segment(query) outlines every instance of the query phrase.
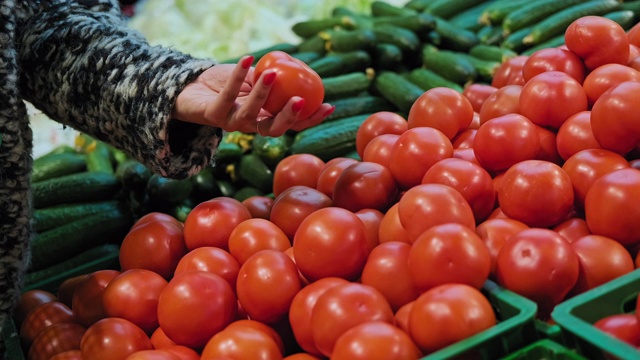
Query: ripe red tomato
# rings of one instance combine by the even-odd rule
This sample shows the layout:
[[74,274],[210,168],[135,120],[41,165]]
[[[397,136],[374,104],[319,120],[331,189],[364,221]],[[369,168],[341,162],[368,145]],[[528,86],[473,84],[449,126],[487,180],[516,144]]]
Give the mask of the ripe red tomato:
[[552,130],[536,125],[536,129],[538,133],[540,140],[540,148],[535,158],[537,160],[542,160],[552,162],[557,164],[561,164],[563,159],[559,155],[557,148],[556,132]]
[[476,134],[473,141],[474,154],[482,167],[490,171],[502,171],[521,161],[534,159],[538,153],[540,148],[540,138],[537,130],[534,124],[524,116],[517,114],[511,113],[489,120],[481,125]]
[[436,129],[442,132],[448,139],[452,139],[460,131],[467,128],[473,120],[474,112],[472,104],[462,93],[447,87],[437,87],[428,90],[421,95],[413,104],[409,112],[407,121],[409,128],[424,127],[428,127]]
[[318,210],[332,205],[332,200],[325,194],[314,188],[301,185],[297,185],[289,188],[275,198],[270,217],[270,221],[279,227],[287,236],[292,241],[303,220],[310,214]]
[[390,167],[391,150],[398,139],[399,139],[400,135],[394,134],[382,134],[372,139],[366,146],[362,157],[362,161],[372,162],[380,164],[388,168]]
[[[140,225],[134,228],[126,235],[121,245],[119,257],[122,271],[133,269],[146,269],[159,274],[167,280],[172,276],[176,266],[182,256],[187,252],[182,227],[170,222],[158,221]],[[148,255],[153,253],[153,257]]]
[[494,207],[496,199],[496,193],[493,187],[493,182],[490,174],[480,166],[462,159],[452,158],[448,158],[440,161],[433,165],[425,174],[422,180],[422,184],[437,183],[450,186],[459,191],[467,201],[471,207],[476,221],[480,222],[487,218],[492,211]]
[[537,125],[558,129],[567,118],[577,113],[588,109],[588,100],[585,91],[579,82],[566,73],[558,71],[548,71],[539,74],[530,79],[523,87],[519,99],[519,112]]
[[398,188],[390,170],[384,166],[377,163],[363,161],[352,164],[345,168],[335,182],[333,193],[333,206],[341,207],[354,212],[364,209],[374,209],[382,211],[386,210],[395,199],[398,193]]
[[365,226],[366,235],[369,251],[369,252],[379,244],[379,230],[381,221],[384,215],[382,212],[374,209],[362,209],[355,213]]
[[88,328],[83,335],[80,346],[83,359],[104,360],[125,359],[129,355],[141,350],[151,350],[152,346],[149,337],[139,327],[127,320],[119,318],[110,317],[99,320]]
[[293,252],[299,269],[303,276],[311,281],[326,277],[340,277],[349,280],[354,280],[359,277],[366,261],[369,251],[366,230],[361,220],[351,211],[336,207],[327,207],[315,211],[306,217],[302,222],[295,235],[293,242]]
[[605,317],[595,322],[594,327],[624,342],[636,347],[640,346],[640,324],[636,316],[632,314],[613,314]]
[[379,228],[379,242],[383,243],[395,241],[411,244],[411,239],[405,228],[401,224],[398,214],[399,203],[394,203],[386,212],[381,220]]
[[169,352],[162,350],[141,350],[143,351],[138,351],[126,357],[124,360],[181,360],[178,356]]
[[239,262],[228,252],[222,249],[214,247],[201,247],[193,250],[184,255],[177,265],[174,276],[189,271],[198,270],[212,273],[224,278],[235,291],[236,281],[240,266]]
[[475,153],[473,149],[471,148],[457,148],[459,149],[454,149],[453,153],[453,157],[467,161],[468,161],[477,165],[480,165],[476,157],[475,158]]
[[250,219],[252,216],[248,209],[239,201],[233,198],[227,197],[219,197],[201,203],[194,207],[188,215],[185,221],[184,228],[184,241],[189,251],[199,247],[206,246],[213,246],[228,250],[228,239],[230,234],[237,225],[243,221]]
[[535,51],[525,62],[523,66],[523,76],[526,83],[535,76],[543,72],[550,71],[558,71],[566,73],[580,83],[584,81],[587,74],[587,70],[583,62],[577,55],[570,51],[558,48],[546,48]]
[[233,329],[239,327],[247,327],[255,329],[263,332],[271,336],[278,346],[281,352],[285,352],[285,346],[282,338],[278,332],[273,327],[266,324],[262,322],[256,320],[246,319],[240,319],[242,320],[237,320],[228,325],[225,329]]
[[336,181],[345,168],[359,161],[352,158],[342,157],[337,157],[326,162],[319,174],[317,184],[315,188],[319,191],[331,198],[333,197],[333,192]]
[[231,233],[229,239],[229,251],[238,261],[241,266],[250,256],[261,250],[272,249],[282,252],[292,246],[286,234],[275,224],[269,220],[252,218],[244,221],[236,226],[236,227]]
[[396,325],[401,329],[407,333],[409,333],[409,316],[412,308],[415,302],[415,300],[404,305],[399,309],[396,312],[394,316],[395,317]]
[[239,302],[249,318],[267,323],[274,323],[282,318],[287,312],[293,298],[300,289],[301,285],[296,264],[287,255],[280,251],[268,249],[259,251],[247,259],[240,269],[236,288]]
[[478,129],[471,129],[467,128],[461,132],[452,140],[452,144],[454,148],[454,150],[464,148],[472,148],[473,143],[473,139],[474,139]]
[[78,285],[87,274],[83,274],[81,275],[75,276],[68,278],[61,283],[58,288],[57,293],[57,297],[59,301],[70,307],[72,306],[73,295]]
[[139,226],[147,224],[151,222],[162,221],[171,223],[182,226],[182,223],[172,216],[168,214],[160,212],[155,212],[155,211],[146,214],[139,218],[134,224],[131,229],[133,229]]
[[624,155],[634,149],[638,144],[640,140],[640,112],[636,111],[636,107],[637,97],[640,92],[640,82],[632,81],[627,81],[611,87],[607,92],[603,93],[593,105],[591,115],[591,124],[594,137],[601,147]]
[[240,359],[250,359],[279,360],[283,358],[283,355],[272,337],[267,333],[250,327],[240,326],[240,327],[225,329],[217,333],[208,341],[201,354],[201,360]]
[[21,342],[27,347],[29,347],[36,337],[46,328],[59,323],[77,323],[78,321],[73,314],[72,310],[61,302],[53,300],[40,304],[28,313],[21,324],[19,332]]
[[179,360],[200,360],[200,354],[194,350],[185,346],[179,345],[171,345],[162,349],[165,351],[174,354],[178,356]]
[[[28,290],[22,293],[19,298],[13,313],[14,320],[17,326],[19,327],[26,316],[29,312],[38,306],[46,302],[59,301],[65,303],[60,300],[53,293],[43,290],[35,289],[33,290]],[[71,304],[66,304],[67,306],[71,306]]]
[[75,350],[70,350],[59,353],[48,359],[50,360],[82,360],[81,353],[82,352],[79,349]]
[[103,293],[102,300],[106,315],[110,317],[119,317],[130,321],[138,326],[148,334],[150,334],[158,327],[157,310],[157,305],[158,299],[167,282],[163,277],[156,273],[145,269],[131,269],[123,272],[110,281]]
[[574,53],[582,59],[589,70],[593,70],[602,65],[612,63],[627,64],[629,55],[629,40],[625,31],[619,24],[612,20],[601,16],[583,16],[571,23],[567,28],[565,32],[565,43],[568,49]]
[[584,81],[583,86],[591,105],[593,105],[595,102],[601,95],[612,87],[626,81],[640,81],[640,72],[633,68],[625,65],[612,63],[600,66],[589,73],[589,74]]
[[173,277],[161,293],[158,304],[158,319],[160,326],[168,337],[177,344],[186,346],[196,349],[202,348],[212,336],[232,322],[236,315],[237,309],[237,300],[233,290],[225,279],[217,275],[203,271],[187,271]]
[[322,104],[324,97],[324,88],[321,77],[311,68],[305,63],[282,51],[272,51],[262,57],[255,66],[254,77],[254,82],[257,83],[260,77],[265,70],[272,70],[277,73],[268,96],[264,103],[263,108],[272,114],[276,114],[281,111],[290,99],[295,96],[299,96],[305,99],[304,105],[299,114],[300,119],[307,118],[316,112]]
[[483,104],[479,112],[479,124],[481,125],[494,118],[513,113],[519,113],[519,99],[522,89],[522,85],[506,85],[508,86],[501,87],[487,98]]
[[102,299],[104,291],[110,281],[120,274],[120,271],[112,270],[99,270],[87,275],[78,285],[72,299],[72,311],[79,323],[87,327],[99,320],[107,317],[103,304]]
[[395,326],[386,322],[378,321],[369,321],[356,326],[346,331],[336,340],[331,359],[340,360],[355,360],[359,359],[366,360],[377,358],[382,359],[413,360],[417,359],[421,354],[417,347],[407,333]]
[[531,228],[520,231],[508,238],[500,250],[496,262],[496,278],[498,283],[510,290],[526,297],[538,304],[538,317],[544,320],[548,317],[555,305],[561,302],[574,286],[579,276],[579,258],[567,240],[552,230],[540,228]]
[[426,127],[415,127],[406,131],[399,137],[391,150],[389,162],[389,168],[400,189],[407,189],[413,186],[420,184],[422,178],[428,169],[439,160],[452,157],[453,151],[453,147],[450,140],[440,131],[434,128]]
[[253,218],[269,219],[271,209],[274,199],[268,196],[256,195],[255,196],[251,196],[242,201],[242,204],[248,209],[251,214]]
[[491,261],[490,275],[495,276],[495,269],[497,256],[502,246],[507,240],[511,236],[525,229],[529,228],[527,225],[517,220],[505,218],[495,218],[486,220],[478,225],[475,231],[488,248]]
[[283,360],[322,360],[322,358],[306,353],[297,353],[285,357]]
[[28,360],[48,360],[55,355],[67,351],[80,349],[81,340],[85,332],[85,328],[81,325],[76,323],[56,323],[43,329],[33,341],[27,353]]
[[374,113],[365,119],[358,129],[356,135],[356,150],[361,159],[363,158],[365,148],[371,140],[380,135],[387,134],[394,134],[399,135],[403,133],[408,129],[408,125],[407,121],[403,116],[393,112],[387,111],[382,111]]
[[604,175],[594,181],[586,195],[585,204],[585,219],[593,234],[609,237],[619,242],[625,246],[632,246],[640,241],[640,209],[637,205],[640,200],[640,188],[637,184],[640,180],[640,170],[629,168],[614,171]]
[[548,227],[556,225],[565,220],[573,209],[574,197],[574,191],[570,176],[558,165],[546,161],[536,160],[525,160],[514,165],[506,171],[497,190],[500,207],[507,217],[520,221],[532,227]]
[[472,83],[465,86],[462,93],[470,102],[475,113],[479,113],[483,104],[488,97],[496,91],[499,90],[495,87],[487,84],[476,83]]
[[274,170],[274,176],[273,193],[276,198],[285,190],[293,186],[298,185],[306,186],[312,188],[316,188],[318,182],[318,178],[320,173],[324,167],[325,163],[321,158],[311,154],[293,154],[282,159],[276,166]]
[[497,88],[501,88],[510,85],[523,85],[525,83],[522,70],[528,57],[529,56],[521,55],[506,59],[498,68],[494,74],[491,85]]
[[311,314],[311,332],[317,348],[324,355],[330,357],[337,339],[348,330],[362,323],[370,321],[380,321],[394,324],[394,313],[383,295],[373,287],[353,282],[331,287],[319,296]]
[[557,149],[560,156],[565,161],[578,152],[582,150],[591,149],[599,149],[601,146],[594,137],[591,125],[591,112],[587,110],[576,113],[571,116],[562,124],[558,130],[556,140]]
[[637,24],[627,31],[627,37],[630,43],[636,46],[640,46],[640,26],[636,26],[639,24]]
[[496,318],[490,303],[480,291],[470,286],[462,284],[443,284],[421,294],[415,301],[409,315],[409,333],[411,337],[425,355],[438,350],[490,328],[496,324]]
[[167,347],[176,345],[174,341],[168,338],[164,332],[161,327],[157,327],[151,335],[150,338],[151,343],[154,349],[158,349],[167,348]]
[[572,217],[553,227],[552,230],[556,232],[562,236],[571,243],[575,241],[584,236],[591,235],[591,233],[584,219],[580,217]]
[[415,241],[422,233],[434,226],[447,223],[456,223],[464,225],[471,229],[475,229],[475,221],[472,209],[461,193],[449,186],[441,184],[422,184],[407,190],[398,203],[398,214],[400,222],[407,232],[411,241]]

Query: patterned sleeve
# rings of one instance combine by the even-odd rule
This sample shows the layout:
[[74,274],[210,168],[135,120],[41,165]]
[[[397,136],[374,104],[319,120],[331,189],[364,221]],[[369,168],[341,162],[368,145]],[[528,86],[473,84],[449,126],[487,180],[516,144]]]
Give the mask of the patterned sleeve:
[[197,59],[166,47],[150,46],[140,34],[126,26],[115,0],[81,0],[71,1],[33,1],[32,12],[19,27],[18,34],[19,59],[22,70],[20,84],[23,97],[57,121],[110,143],[126,152],[163,177],[185,178],[198,172],[210,162],[222,134],[222,129],[187,123],[171,119],[172,108],[179,92],[205,70],[214,65],[214,61]]

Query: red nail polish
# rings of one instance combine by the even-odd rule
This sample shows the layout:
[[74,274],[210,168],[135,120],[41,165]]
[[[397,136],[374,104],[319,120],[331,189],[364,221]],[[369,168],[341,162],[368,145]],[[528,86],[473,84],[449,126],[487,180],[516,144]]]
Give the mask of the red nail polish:
[[274,72],[269,72],[264,75],[263,80],[264,85],[269,86],[275,81],[276,73]]
[[244,69],[248,69],[253,63],[254,59],[254,56],[248,56],[248,57],[243,60],[242,59],[241,65]]
[[332,106],[331,108],[324,113],[323,117],[325,118],[332,114],[334,112],[335,108],[335,106]]
[[292,108],[293,112],[298,113],[301,111],[305,104],[305,99],[301,99],[299,100],[293,104]]

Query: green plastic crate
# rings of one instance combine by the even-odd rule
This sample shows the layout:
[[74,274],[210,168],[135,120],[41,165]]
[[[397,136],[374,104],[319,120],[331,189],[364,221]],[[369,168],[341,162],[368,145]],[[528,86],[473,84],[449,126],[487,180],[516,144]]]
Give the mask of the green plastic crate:
[[576,353],[576,351],[570,349],[550,339],[542,339],[519,350],[501,359],[504,360],[539,360],[543,359],[550,360],[586,360],[586,358]]
[[19,334],[14,323],[13,318],[8,318],[5,322],[3,327],[1,336],[5,346],[6,350],[6,358],[9,360],[25,360],[25,356],[22,351],[20,339]]
[[580,354],[595,360],[612,358],[634,360],[640,359],[640,351],[629,345],[591,326],[597,321],[607,316],[622,313],[631,313],[635,311],[636,300],[640,290],[640,268],[632,272],[593,289],[572,298],[558,305],[552,313],[552,317],[563,330],[563,334],[568,346],[577,349]]
[[535,321],[535,325],[538,335],[540,339],[548,339],[562,345],[566,344],[564,339],[562,330],[559,325],[555,324],[550,324],[542,320],[536,319]]
[[498,323],[493,327],[457,343],[451,345],[422,358],[423,360],[452,359],[463,359],[494,360],[509,354],[538,339],[534,322],[537,311],[537,306],[534,302],[504,288],[489,279],[481,290],[488,298],[496,313]]

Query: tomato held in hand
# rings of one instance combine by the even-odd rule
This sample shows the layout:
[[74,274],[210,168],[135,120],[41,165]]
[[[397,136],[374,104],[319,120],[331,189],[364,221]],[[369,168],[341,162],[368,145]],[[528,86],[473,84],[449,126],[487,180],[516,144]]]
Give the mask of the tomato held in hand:
[[263,108],[272,114],[276,114],[281,111],[288,101],[295,96],[299,96],[305,99],[305,103],[299,115],[301,119],[307,118],[316,112],[321,105],[324,99],[324,88],[322,80],[318,74],[306,64],[284,52],[280,51],[272,51],[261,58],[255,66],[254,79],[256,83],[264,71],[269,69],[275,71],[276,75],[274,82],[264,105]]

